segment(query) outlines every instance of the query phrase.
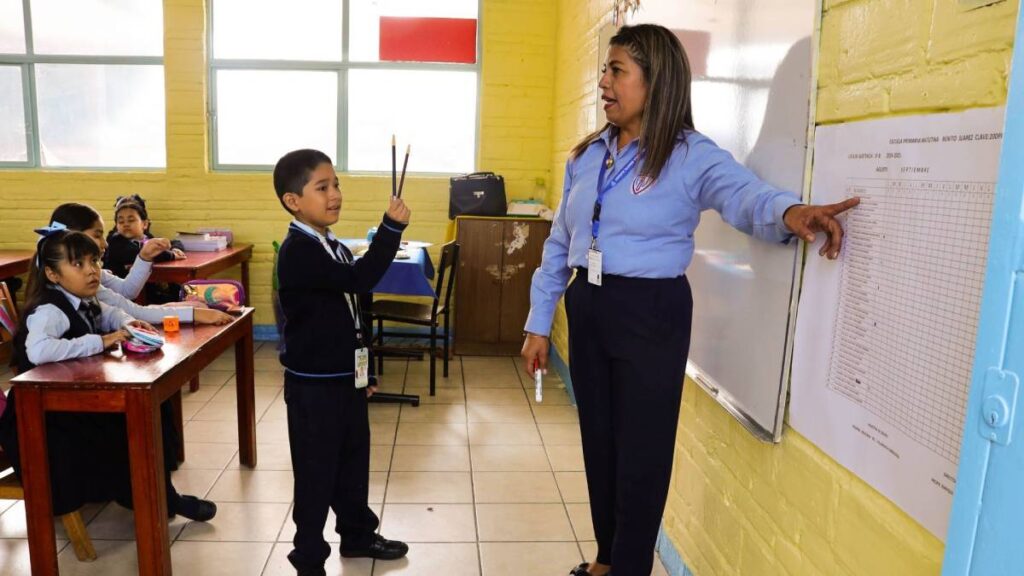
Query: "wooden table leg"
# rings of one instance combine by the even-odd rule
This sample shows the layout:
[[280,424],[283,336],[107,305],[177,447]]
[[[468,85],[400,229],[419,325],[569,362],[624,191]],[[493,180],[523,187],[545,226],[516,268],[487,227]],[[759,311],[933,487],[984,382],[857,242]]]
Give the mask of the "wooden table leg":
[[133,503],[135,516],[139,574],[149,576],[171,575],[171,564],[162,440],[159,406],[151,389],[128,390],[126,401],[127,430],[129,449]]
[[252,316],[248,315],[247,320],[248,326],[243,327],[244,334],[236,343],[235,348],[236,370],[236,385],[240,462],[244,465],[254,469],[256,465],[255,409],[254,402],[254,346],[251,320]]
[[185,462],[185,449],[183,433],[183,420],[182,397],[180,388],[169,400],[171,403],[171,410],[174,419],[173,424],[176,434],[176,438],[178,443],[176,447],[177,455],[177,462]]
[[34,576],[54,576],[59,573],[58,568],[49,472],[45,420],[41,391],[19,387],[15,395],[22,477],[24,491],[31,571]]
[[241,263],[241,281],[245,294],[245,306],[250,306],[250,278],[249,261],[244,259]]

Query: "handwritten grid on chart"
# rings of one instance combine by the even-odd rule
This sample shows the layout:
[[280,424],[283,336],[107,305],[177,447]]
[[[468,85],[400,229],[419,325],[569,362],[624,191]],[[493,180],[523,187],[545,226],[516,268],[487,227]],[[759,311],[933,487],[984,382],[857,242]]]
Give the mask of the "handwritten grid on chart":
[[828,380],[829,388],[842,394],[955,465],[958,459],[971,372],[986,260],[994,187],[994,183],[915,180],[850,178],[848,195],[861,197],[860,206],[849,214],[839,301]]

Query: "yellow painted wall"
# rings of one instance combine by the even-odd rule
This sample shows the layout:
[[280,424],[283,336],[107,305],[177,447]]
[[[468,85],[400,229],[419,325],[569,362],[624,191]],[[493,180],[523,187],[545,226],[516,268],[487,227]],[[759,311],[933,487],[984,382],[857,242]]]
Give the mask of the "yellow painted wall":
[[[0,248],[33,248],[33,227],[44,225],[52,209],[61,202],[78,201],[94,205],[110,224],[114,197],[137,192],[147,199],[156,234],[171,235],[174,231],[208,225],[230,225],[238,241],[255,244],[251,281],[257,324],[273,324],[270,302],[271,240],[282,238],[290,219],[276,200],[269,172],[247,173],[209,172],[208,167],[207,87],[205,6],[203,0],[164,0],[167,131],[167,170],[150,172],[101,172],[26,170],[0,170]],[[513,198],[542,197],[550,179],[551,113],[556,15],[555,5],[545,0],[484,0],[479,24],[482,37],[479,145],[477,170],[490,170],[505,175],[508,195]],[[341,181],[344,198],[342,220],[334,230],[341,236],[365,236],[367,228],[378,223],[390,193],[390,175],[342,175]],[[404,196],[415,214],[405,237],[441,243],[447,224],[447,177],[415,177],[407,179]]]
[[[756,441],[693,382],[687,382],[681,414],[673,482],[664,522],[666,533],[696,576],[739,574],[757,576],[780,575],[907,576],[940,574],[943,544],[878,493],[827,456],[800,435],[787,427],[782,444],[773,447]],[[1017,5],[1013,0],[970,11],[961,11],[956,0],[825,0],[822,28],[817,123],[822,124],[902,114],[953,110],[1004,104]],[[562,0],[559,4],[557,71],[551,205],[560,199],[564,162],[569,149],[593,124],[594,66],[598,58],[597,31],[609,18],[610,0]],[[567,358],[565,317],[560,309],[553,332],[553,342],[562,357]]]

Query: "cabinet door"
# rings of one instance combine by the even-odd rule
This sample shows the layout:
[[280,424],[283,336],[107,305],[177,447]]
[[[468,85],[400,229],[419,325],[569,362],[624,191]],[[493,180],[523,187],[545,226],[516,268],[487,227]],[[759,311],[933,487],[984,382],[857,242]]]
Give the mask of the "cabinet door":
[[499,337],[500,277],[502,250],[502,222],[486,220],[460,220],[457,235],[460,246],[459,268],[456,285],[455,336],[457,353],[467,353],[471,342],[497,343]]
[[549,233],[550,223],[542,220],[505,221],[503,230],[501,279],[502,287],[500,313],[500,341],[514,344],[515,351],[521,343],[524,326],[530,307],[530,290],[534,271],[540,265],[544,243]]

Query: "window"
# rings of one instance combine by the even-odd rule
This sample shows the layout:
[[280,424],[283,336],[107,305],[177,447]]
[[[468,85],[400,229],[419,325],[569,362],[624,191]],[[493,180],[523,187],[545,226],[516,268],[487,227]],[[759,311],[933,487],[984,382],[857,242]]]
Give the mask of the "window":
[[166,166],[162,0],[0,0],[0,166],[63,168],[161,168]]
[[475,164],[479,62],[478,33],[479,0],[327,0],[210,0],[210,105],[213,166],[220,169],[267,169],[284,153],[297,148],[317,148],[328,154],[343,171],[388,171],[391,165],[390,142],[394,133],[401,149],[410,144],[409,172],[471,172]]

